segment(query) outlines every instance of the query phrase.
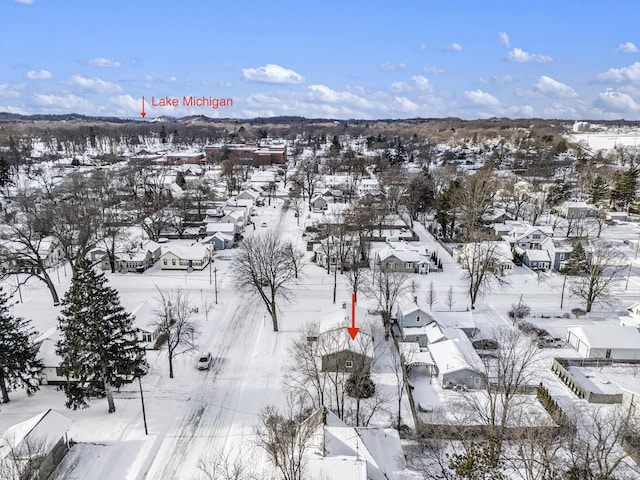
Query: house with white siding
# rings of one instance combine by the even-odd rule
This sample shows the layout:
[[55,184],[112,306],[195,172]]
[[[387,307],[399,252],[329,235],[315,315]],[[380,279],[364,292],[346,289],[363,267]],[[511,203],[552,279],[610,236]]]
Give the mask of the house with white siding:
[[183,270],[187,271],[196,270],[202,270],[207,267],[211,258],[212,249],[207,245],[203,245],[199,243],[189,246],[169,246],[160,258],[161,270]]

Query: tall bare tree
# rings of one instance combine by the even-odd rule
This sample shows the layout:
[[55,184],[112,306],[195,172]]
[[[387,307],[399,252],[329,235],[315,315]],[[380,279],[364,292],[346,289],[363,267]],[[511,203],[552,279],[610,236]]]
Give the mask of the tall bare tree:
[[174,378],[173,362],[176,356],[191,350],[195,347],[195,340],[200,332],[194,316],[195,311],[194,304],[191,300],[188,293],[182,290],[176,290],[164,291],[157,287],[159,296],[158,305],[154,312],[155,318],[154,324],[158,329],[159,335],[166,339],[167,347],[167,356],[169,364],[169,377]]
[[623,262],[623,256],[616,246],[603,241],[593,241],[588,249],[586,248],[586,255],[582,262],[583,268],[578,272],[578,275],[573,277],[570,286],[570,291],[575,295],[580,297],[586,301],[586,311],[590,312],[595,301],[606,301],[610,298],[611,288],[615,283],[621,279],[619,274],[628,267]]
[[376,284],[371,286],[370,292],[378,302],[385,331],[385,339],[388,339],[391,331],[391,321],[397,301],[402,295],[410,290],[411,286],[408,273],[394,271],[386,267],[381,267],[377,273]]
[[278,332],[278,306],[280,301],[289,301],[292,291],[292,287],[296,284],[301,265],[292,264],[290,252],[274,231],[263,234],[250,236],[244,239],[239,248],[234,263],[234,280],[237,287],[244,292],[255,294],[262,299],[272,320],[273,330]]
[[478,241],[465,244],[461,262],[465,271],[463,277],[467,284],[472,309],[474,308],[479,295],[491,289],[495,283],[502,284],[507,283],[501,276],[499,268],[501,257],[497,242],[485,242]]

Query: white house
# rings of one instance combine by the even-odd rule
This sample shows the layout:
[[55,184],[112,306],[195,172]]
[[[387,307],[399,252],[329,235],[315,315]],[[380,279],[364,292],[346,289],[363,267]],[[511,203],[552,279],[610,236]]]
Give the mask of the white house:
[[198,243],[190,246],[172,246],[167,249],[160,258],[161,262],[161,269],[166,270],[203,270],[209,263],[211,256],[211,247],[204,245]]
[[597,325],[568,326],[567,333],[567,342],[584,358],[608,358],[621,360],[626,359],[640,359],[640,331],[635,326]]

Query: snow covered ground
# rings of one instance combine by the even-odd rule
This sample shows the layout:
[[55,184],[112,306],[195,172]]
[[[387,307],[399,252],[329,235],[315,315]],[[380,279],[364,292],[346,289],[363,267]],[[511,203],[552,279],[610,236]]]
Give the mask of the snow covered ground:
[[[198,463],[222,451],[238,455],[255,471],[263,473],[272,471],[263,452],[254,446],[252,432],[261,409],[270,404],[283,405],[285,397],[281,381],[292,361],[286,350],[305,323],[322,320],[324,312],[333,308],[333,275],[310,263],[305,269],[305,276],[292,302],[281,307],[279,333],[273,333],[268,315],[259,300],[238,293],[232,283],[231,266],[234,250],[216,252],[213,269],[186,273],[161,271],[159,264],[143,274],[106,274],[110,282],[119,292],[123,306],[133,312],[145,301],[149,304],[138,311],[142,315],[150,315],[158,290],[184,288],[197,306],[201,330],[197,349],[176,358],[174,379],[168,379],[168,363],[164,350],[147,352],[151,371],[142,379],[148,431],[145,435],[138,384],[127,385],[115,394],[116,413],[109,415],[105,399],[93,399],[89,409],[77,411],[65,410],[63,393],[46,385],[30,399],[21,392],[12,392],[10,404],[0,406],[0,432],[49,408],[53,408],[73,420],[69,435],[76,443],[54,475],[53,479],[144,479],[199,478]],[[584,302],[565,293],[564,304],[560,309],[562,277],[556,274],[538,274],[519,266],[508,279],[509,283],[485,294],[474,313],[474,319],[483,336],[490,337],[493,328],[511,324],[505,313],[521,299],[532,308],[532,322],[544,327],[554,336],[564,336],[568,324],[617,323],[617,313],[640,298],[640,268],[633,268],[627,289],[623,281],[615,287],[615,296],[611,304],[597,306],[592,315],[579,319],[561,317],[575,307],[582,306]],[[448,310],[444,298],[451,286],[454,292],[453,310],[466,310],[469,304],[463,281],[463,271],[421,225],[415,224],[416,232],[429,249],[437,251],[443,265],[443,272],[414,276],[417,294],[424,297],[432,281],[436,292],[435,310]],[[35,328],[41,332],[55,326],[59,307],[53,307],[49,293],[40,282],[31,281],[20,290],[24,302],[15,305],[15,313],[33,320]],[[305,224],[322,214],[314,214],[297,225],[292,210],[285,211],[279,198],[274,205],[258,208],[256,232],[274,229],[284,238],[295,240],[304,248],[301,235]],[[568,403],[578,402],[573,395],[547,371],[545,382],[555,396]],[[638,237],[636,225],[619,225],[606,229],[602,236],[614,239]],[[422,402],[436,406],[447,400],[446,396],[433,396],[426,379],[415,391]],[[215,359],[209,371],[196,370],[196,358],[199,350],[210,351]],[[53,276],[61,295],[69,287],[70,271],[61,267]],[[383,368],[374,379],[392,396],[394,376]],[[346,280],[338,276],[338,305],[350,299]],[[544,351],[549,364],[553,355],[572,356],[574,351],[568,349]],[[375,307],[374,300],[360,297],[361,306]],[[406,401],[403,407],[403,419],[409,421],[410,416]],[[214,279],[218,287],[218,304],[215,303]],[[626,246],[625,254],[632,259],[634,252]],[[254,229],[248,227],[246,235],[254,235]]]

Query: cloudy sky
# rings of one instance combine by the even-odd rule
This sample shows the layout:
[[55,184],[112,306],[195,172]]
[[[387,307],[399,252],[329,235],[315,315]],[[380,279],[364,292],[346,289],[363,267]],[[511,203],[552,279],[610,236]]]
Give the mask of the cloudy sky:
[[[469,119],[497,116],[578,119],[640,119],[640,3],[636,0],[572,0],[524,2],[511,0],[321,1],[302,0],[225,2],[202,0],[164,1],[0,0],[0,111],[29,114],[74,113],[140,118],[141,98],[145,95],[147,117],[194,114],[240,118],[281,115],[349,119],[432,117],[454,116]],[[216,109],[208,107],[152,107],[149,100],[168,96],[180,99],[189,96],[232,99],[233,106]]]

